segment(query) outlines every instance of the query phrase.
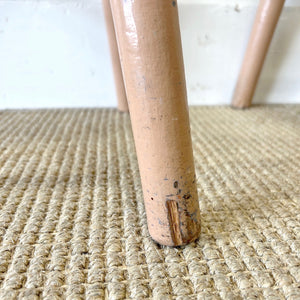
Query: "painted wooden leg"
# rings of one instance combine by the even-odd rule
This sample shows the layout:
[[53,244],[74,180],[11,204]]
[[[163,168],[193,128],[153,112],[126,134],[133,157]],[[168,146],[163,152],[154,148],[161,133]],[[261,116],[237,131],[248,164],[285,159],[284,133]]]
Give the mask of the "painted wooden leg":
[[158,0],[144,1],[126,0],[128,1],[111,0],[113,14],[126,86],[129,106],[140,171],[143,189],[149,231],[153,239],[161,244],[174,246],[186,244],[196,239],[200,232],[200,215],[195,175],[189,120],[180,33],[178,19],[177,2],[168,0],[164,1]]
[[118,109],[121,111],[128,111],[128,107],[126,94],[123,77],[120,60],[117,42],[113,20],[111,9],[110,2],[109,0],[102,0],[103,7],[106,25],[107,33],[109,44],[112,63],[115,82],[117,98],[118,102]]
[[282,9],[284,4],[285,0],[261,0],[257,12],[256,17],[245,55],[238,79],[235,90],[232,102],[232,107],[243,108],[251,107],[251,102],[253,97],[258,79],[275,29]]

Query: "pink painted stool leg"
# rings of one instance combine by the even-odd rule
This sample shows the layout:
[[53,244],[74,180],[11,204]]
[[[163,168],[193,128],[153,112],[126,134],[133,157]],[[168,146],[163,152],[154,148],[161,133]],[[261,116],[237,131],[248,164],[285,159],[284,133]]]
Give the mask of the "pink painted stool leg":
[[128,107],[126,94],[121,66],[118,48],[114,25],[112,15],[111,8],[109,0],[102,0],[103,7],[106,25],[107,33],[109,44],[112,63],[115,82],[117,98],[118,102],[118,109],[121,111],[128,111]]
[[256,17],[245,55],[241,69],[236,86],[232,102],[232,107],[243,108],[251,107],[251,103],[263,64],[274,32],[285,0],[261,0],[257,12]]
[[195,175],[189,120],[181,42],[178,18],[177,1],[165,1],[159,0],[143,1],[125,0],[127,1],[111,0],[112,9],[126,87],[133,130],[142,182],[149,231],[153,239],[161,244],[175,246],[186,244],[196,239],[200,232],[200,215]]

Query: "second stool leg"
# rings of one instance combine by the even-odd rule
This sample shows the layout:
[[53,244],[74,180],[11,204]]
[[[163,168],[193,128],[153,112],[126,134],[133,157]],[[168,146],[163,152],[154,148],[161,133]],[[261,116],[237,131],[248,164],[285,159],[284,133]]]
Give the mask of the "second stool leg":
[[257,12],[256,17],[245,55],[238,79],[235,90],[232,102],[232,107],[242,108],[250,107],[258,79],[267,53],[275,29],[285,0],[261,0]]
[[149,231],[153,239],[161,244],[176,246],[186,244],[196,239],[200,232],[200,215],[195,174],[189,120],[181,43],[177,7],[177,1],[163,1],[159,0],[143,1],[126,0],[128,1],[111,0],[113,14],[126,86],[129,106],[142,183]]
[[108,40],[109,44],[112,63],[115,82],[117,98],[118,102],[118,107],[119,111],[128,111],[128,107],[126,94],[123,77],[120,60],[117,42],[115,31],[112,14],[111,10],[110,1],[108,0],[102,0],[102,2],[104,13],[106,25]]

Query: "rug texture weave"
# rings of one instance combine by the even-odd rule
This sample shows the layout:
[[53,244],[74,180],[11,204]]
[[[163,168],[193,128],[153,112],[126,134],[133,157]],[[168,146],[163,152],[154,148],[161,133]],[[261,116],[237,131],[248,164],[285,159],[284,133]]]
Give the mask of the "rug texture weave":
[[112,109],[93,109],[0,111],[0,299],[214,299],[300,299],[300,105],[281,106],[257,106],[245,111],[235,110],[228,107],[191,107],[190,113],[194,153],[202,223],[202,232],[199,240],[187,246],[176,248],[162,247],[153,242],[148,234],[141,187],[129,115]]

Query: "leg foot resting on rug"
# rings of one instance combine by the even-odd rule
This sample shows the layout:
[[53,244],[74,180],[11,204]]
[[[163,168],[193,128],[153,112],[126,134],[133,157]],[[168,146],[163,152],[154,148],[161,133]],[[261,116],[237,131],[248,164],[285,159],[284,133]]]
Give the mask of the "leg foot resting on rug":
[[153,239],[164,245],[176,246],[186,244],[196,239],[200,232],[200,216],[191,139],[182,53],[177,6],[177,1],[126,1],[112,0],[111,2],[127,94],[143,189],[149,231]]

